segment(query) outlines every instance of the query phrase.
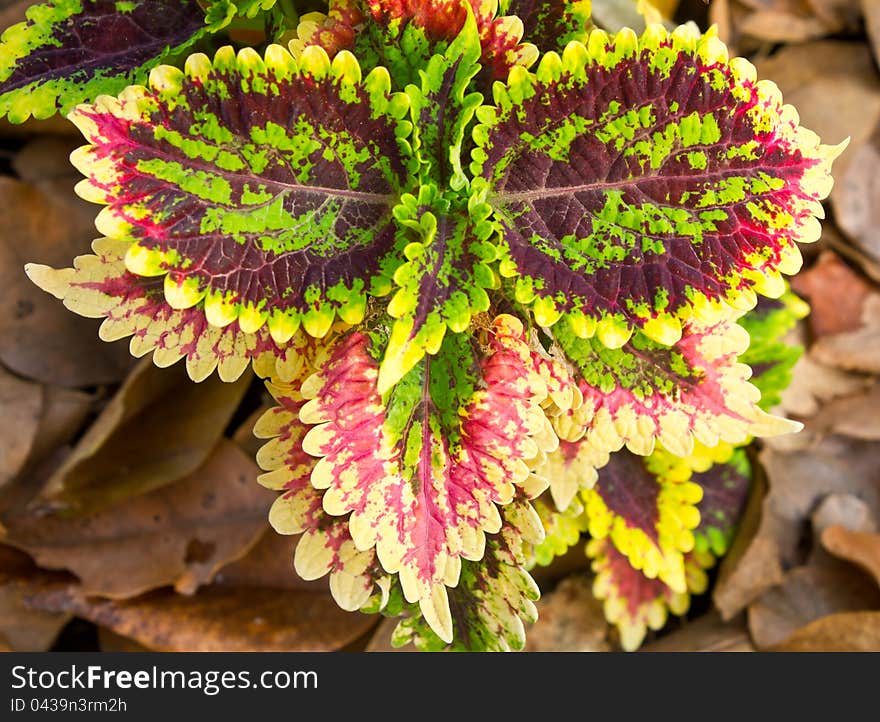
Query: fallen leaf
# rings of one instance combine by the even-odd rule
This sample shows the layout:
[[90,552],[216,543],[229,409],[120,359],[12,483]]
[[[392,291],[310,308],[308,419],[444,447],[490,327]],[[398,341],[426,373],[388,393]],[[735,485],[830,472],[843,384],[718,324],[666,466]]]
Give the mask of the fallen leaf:
[[3,430],[0,436],[0,487],[4,486],[19,473],[29,456],[38,431],[43,401],[43,390],[41,386],[21,379],[9,373],[0,366],[0,424]]
[[841,229],[855,246],[876,261],[880,260],[880,230],[877,225],[880,220],[880,210],[877,205],[880,198],[880,182],[877,175],[880,170],[880,133],[876,132],[870,139],[855,146],[851,151],[847,151],[850,160],[844,169],[836,169],[835,178],[835,187],[831,197],[837,223]]
[[831,250],[821,252],[814,266],[792,278],[791,286],[794,291],[809,302],[811,309],[808,321],[814,337],[820,337],[857,329],[862,325],[862,310],[866,299],[871,292],[871,285],[856,273]]
[[812,437],[836,434],[864,440],[880,440],[880,383],[876,383],[865,392],[830,401],[822,407],[818,414],[807,422],[804,433]]
[[[814,416],[824,404],[838,398],[857,394],[870,388],[873,382],[872,378],[844,371],[821,363],[810,354],[804,354],[793,367],[791,385],[782,393],[779,408],[780,413],[801,418],[808,418]],[[785,437],[779,437],[769,441],[774,447],[791,443],[800,446],[802,441],[798,434]]]
[[255,457],[261,447],[266,443],[266,439],[259,439],[252,433],[257,420],[263,416],[266,411],[274,408],[274,404],[266,402],[253,411],[240,425],[233,434],[233,441],[238,444],[240,448],[251,456]]
[[41,589],[50,581],[57,583],[58,577],[48,575],[37,570],[30,559],[20,552],[4,545],[0,545],[0,634],[12,650],[20,652],[42,652],[50,648],[61,630],[72,616],[67,612],[35,610],[27,607],[23,602],[25,596]]
[[234,651],[333,651],[344,647],[364,635],[377,621],[375,616],[346,612],[340,609],[328,594],[270,589],[206,587],[193,596],[182,596],[169,591],[158,591],[132,600],[118,601],[84,597],[73,586],[57,586],[27,595],[24,602],[31,608],[46,611],[71,613],[105,627],[154,651],[182,651],[205,652]]
[[591,579],[585,575],[577,575],[563,580],[556,589],[543,596],[537,604],[539,615],[538,620],[527,632],[525,651],[537,652],[544,651],[609,651],[611,648],[607,640],[608,628],[603,612],[602,603],[593,596]]
[[6,485],[0,493],[0,519],[16,510],[23,509],[34,499],[49,477],[61,464],[70,452],[69,442],[78,434],[94,407],[95,396],[78,391],[59,387],[43,386],[43,406],[37,431],[26,462],[16,478]]
[[[21,180],[38,185],[56,179],[64,179],[63,182],[76,183],[80,176],[69,160],[70,154],[83,143],[81,139],[56,135],[40,135],[27,142],[15,155],[12,160],[12,168]],[[49,186],[61,194],[65,187]],[[74,188],[71,186],[65,190],[72,192]]]
[[871,42],[875,59],[880,63],[880,5],[874,0],[861,0],[861,7],[864,18],[867,34]]
[[876,374],[880,374],[880,294],[872,293],[866,299],[863,306],[861,327],[854,331],[846,332],[820,338],[810,349],[809,354],[819,362],[845,370]]
[[202,465],[224,431],[250,382],[250,374],[245,374],[235,383],[224,383],[214,376],[196,385],[189,379],[182,363],[166,369],[157,369],[148,358],[139,364],[77,445],[71,455],[46,484],[42,496],[51,507],[69,507],[80,513],[99,510],[131,496],[145,493],[188,475]]
[[53,386],[44,386],[44,401],[37,432],[28,461],[28,467],[37,464],[58,447],[68,443],[76,436],[94,408],[96,396],[81,391]]
[[[723,618],[729,619],[763,594],[767,589],[783,582],[783,571],[806,563],[804,533],[809,530],[808,520],[816,507],[829,494],[846,493],[855,495],[862,499],[876,518],[880,519],[880,468],[877,464],[880,444],[832,436],[819,441],[811,448],[785,452],[772,448],[765,448],[759,458],[769,481],[769,490],[762,503],[753,493],[741,524],[741,530],[730,552],[723,562],[712,597]],[[755,503],[760,503],[760,515],[755,513]]]
[[98,644],[102,652],[149,652],[150,650],[142,645],[132,640],[117,634],[105,628],[98,627]]
[[836,525],[842,525],[852,531],[870,532],[878,530],[878,520],[874,518],[872,511],[868,505],[860,498],[851,494],[830,494],[823,499],[811,516],[811,522],[814,535],[820,537],[827,528]]
[[807,0],[807,4],[819,20],[825,24],[829,34],[844,32],[853,32],[858,31],[862,14],[859,0]]
[[259,471],[255,463],[229,441],[223,440],[211,454],[205,464],[188,477],[147,494],[131,498],[95,513],[77,516],[45,516],[25,514],[5,518],[6,542],[29,553],[44,568],[69,570],[81,580],[83,594],[118,598],[128,598],[172,583],[179,593],[191,594],[200,586],[210,582],[216,572],[231,561],[239,558],[255,543],[265,528],[267,513],[275,495],[255,483]]
[[4,1],[0,6],[0,32],[12,25],[25,20],[25,11],[33,4],[28,0],[12,0]]
[[846,652],[850,651],[873,652],[880,652],[880,612],[865,611],[834,614],[817,620],[794,632],[788,639],[774,647],[772,651],[805,652]]
[[761,649],[768,649],[786,640],[798,629],[819,618],[835,613],[861,610],[880,607],[880,589],[863,573],[840,561],[818,565],[802,566],[788,572],[780,585],[769,590],[757,601],[749,606],[748,617],[751,636],[756,646]]
[[760,40],[776,43],[797,43],[821,37],[828,34],[828,28],[822,20],[813,15],[796,12],[788,12],[773,10],[761,10],[749,14],[740,21],[738,29],[741,35],[747,35]]
[[712,0],[708,13],[708,18],[709,24],[717,27],[719,37],[732,51],[735,49],[736,41],[733,25],[733,18],[729,0]]
[[821,540],[823,547],[836,556],[859,566],[871,574],[879,585],[880,583],[880,534],[868,532],[851,531],[841,525],[834,525],[824,530],[821,535]]
[[726,622],[721,620],[717,612],[711,611],[692,621],[684,621],[680,628],[662,636],[641,648],[645,652],[751,652],[756,651],[749,638],[744,616],[740,616]]
[[95,237],[93,206],[77,198],[72,191],[76,175],[49,179],[39,186],[0,176],[0,216],[4,222],[0,234],[0,361],[18,375],[46,383],[70,387],[81,387],[115,383],[123,377],[132,362],[125,346],[104,343],[97,337],[97,321],[73,316],[58,301],[42,291],[29,280],[23,270],[25,262],[36,262],[56,266],[68,264],[73,256],[87,252],[91,239]]
[[738,530],[728,552],[721,561],[718,577],[712,593],[713,603],[724,621],[731,620],[768,587],[781,582],[783,573],[776,544],[765,528],[764,514],[767,504],[767,481],[761,469],[757,467],[746,506],[741,517]]

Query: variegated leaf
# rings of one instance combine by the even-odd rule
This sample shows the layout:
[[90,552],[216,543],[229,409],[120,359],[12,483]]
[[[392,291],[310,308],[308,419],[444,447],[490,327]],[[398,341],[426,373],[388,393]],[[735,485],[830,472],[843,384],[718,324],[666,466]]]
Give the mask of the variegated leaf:
[[567,512],[576,499],[578,492],[592,488],[598,477],[593,461],[595,455],[590,445],[580,440],[572,442],[565,439],[560,439],[558,448],[547,455],[543,463],[536,467],[536,473],[548,480],[550,495],[558,512]]
[[591,0],[499,0],[500,11],[505,15],[512,15],[520,18],[524,26],[523,40],[535,44],[541,51],[562,50],[571,40],[584,41],[591,26]]
[[320,458],[310,478],[315,489],[325,489],[323,508],[335,517],[350,514],[350,530],[358,550],[376,548],[381,565],[389,573],[398,573],[407,602],[418,602],[423,616],[438,636],[448,642],[452,639],[452,618],[446,589],[459,583],[462,559],[477,561],[483,557],[487,533],[498,533],[502,522],[497,506],[510,503],[518,486],[534,497],[544,486],[531,473],[527,463],[556,442],[539,405],[546,391],[543,382],[533,370],[521,323],[510,316],[500,316],[485,334],[486,352],[476,347],[477,339],[461,334],[447,335],[437,354],[424,359],[384,396],[378,392],[378,358],[381,354],[382,333],[353,333],[341,341],[319,372],[305,381],[302,392],[310,400],[299,413],[303,421],[316,426],[303,438],[303,450]]
[[686,592],[686,584],[683,555],[694,548],[693,530],[699,525],[700,517],[697,507],[702,495],[701,487],[690,481],[691,469],[686,462],[666,454],[643,458],[624,450],[612,455],[608,464],[599,471],[597,483],[582,494],[589,522],[589,533],[596,539],[608,539],[628,559],[630,564],[651,579],[657,578],[677,592]]
[[224,381],[234,381],[252,364],[258,376],[292,379],[302,367],[302,349],[311,343],[301,332],[282,345],[277,344],[265,327],[254,333],[244,333],[237,320],[221,328],[209,324],[201,308],[174,309],[166,300],[161,279],[140,276],[127,271],[124,260],[131,242],[102,238],[93,243],[94,254],[76,257],[73,268],[57,269],[30,263],[25,268],[31,280],[44,290],[62,300],[68,309],[88,318],[105,318],[98,333],[105,342],[131,337],[130,352],[137,358],[153,351],[153,361],[157,366],[166,367],[185,357],[189,376],[196,381],[202,381],[215,370]]
[[537,544],[527,547],[527,569],[536,565],[547,566],[556,558],[564,555],[581,540],[583,533],[589,529],[589,520],[583,506],[577,498],[572,499],[563,511],[559,511],[554,502],[542,496],[533,503],[543,525],[545,535],[544,540]]
[[557,342],[577,369],[583,402],[579,407],[551,419],[560,438],[586,444],[579,452],[582,462],[599,469],[608,461],[608,454],[624,447],[637,454],[650,455],[657,440],[675,455],[689,456],[695,440],[711,448],[721,442],[742,443],[752,436],[769,436],[799,430],[800,424],[769,415],[758,407],[760,392],[748,382],[751,370],[736,360],[749,344],[748,334],[732,320],[723,320],[710,325],[689,321],[684,324],[682,337],[670,347],[663,346],[640,332],[633,335],[621,348],[609,349],[596,338],[580,339],[568,323],[560,323],[553,329]]
[[0,40],[0,116],[6,115],[13,124],[23,122],[30,116],[46,118],[57,112],[67,113],[79,103],[92,102],[101,94],[116,94],[129,84],[144,81],[150,69],[167,57],[179,53],[204,35],[225,24],[230,17],[226,10],[217,13],[212,24],[206,24],[206,17],[196,0],[54,0],[28,9],[26,21],[8,28]]
[[539,544],[542,534],[540,521],[526,499],[518,499],[502,509],[503,524],[500,532],[487,537],[485,554],[480,561],[463,560],[458,584],[448,591],[454,634],[453,642],[442,639],[421,615],[415,614],[400,621],[391,640],[398,647],[410,642],[423,651],[506,651],[522,649],[525,641],[524,622],[533,622],[538,618],[534,602],[539,598],[539,589],[524,568],[523,544]]
[[621,347],[636,328],[666,346],[680,338],[682,322],[695,317],[714,323],[731,308],[748,309],[756,303],[756,292],[777,297],[784,289],[780,274],[797,272],[802,259],[795,243],[817,240],[822,201],[831,189],[830,162],[842,149],[821,145],[816,134],[799,127],[797,112],[783,104],[775,84],[756,80],[754,68],[744,59],[728,60],[726,47],[711,32],[702,37],[689,25],[670,33],[655,25],[639,39],[628,29],[613,37],[595,30],[586,45],[570,42],[561,55],[546,52],[534,74],[515,66],[506,85],[495,85],[495,106],[478,109],[472,168],[503,231],[501,274],[513,277],[517,301],[531,305],[540,326],[553,325],[563,313],[570,315],[580,335],[597,334],[604,346]]
[[710,554],[720,558],[727,552],[747,500],[752,478],[751,465],[744,449],[721,448],[714,464],[704,471],[695,471],[689,479],[703,490],[702,498],[698,505],[700,516],[700,524],[694,531],[695,551],[703,555]]
[[522,43],[523,23],[517,16],[498,16],[498,0],[331,0],[327,16],[309,15],[298,27],[298,38],[290,46],[295,51],[313,44],[323,46],[330,54],[344,48],[351,49],[368,69],[383,64],[400,85],[419,82],[419,71],[425,67],[432,55],[441,54],[459,35],[472,15],[475,21],[480,43],[480,60],[486,80],[506,78],[510,68],[516,65],[530,66],[537,58],[538,52],[534,44]]
[[395,320],[379,372],[379,392],[383,393],[399,381],[426,353],[437,354],[447,331],[460,333],[467,330],[474,314],[489,310],[490,301],[486,290],[495,286],[495,277],[490,265],[495,257],[495,247],[487,240],[492,228],[485,221],[485,205],[471,201],[468,208],[450,208],[448,202],[440,197],[433,186],[422,186],[418,198],[406,193],[395,210],[395,217],[404,229],[400,236],[407,242],[401,253],[407,259],[394,273],[394,281],[398,288],[388,305],[388,312]]
[[691,594],[701,594],[706,590],[708,579],[698,555],[687,555],[685,562],[687,585],[685,591],[675,591],[658,579],[648,578],[640,571],[632,567],[626,557],[622,554],[606,539],[593,539],[587,545],[587,555],[593,560],[592,567],[596,575],[593,584],[594,596],[602,601],[606,620],[617,628],[621,645],[625,651],[635,651],[642,643],[648,630],[660,630],[665,626],[670,612],[679,617],[688,611]]
[[281,492],[270,510],[269,519],[274,529],[280,534],[303,534],[297,543],[293,564],[298,575],[305,580],[318,579],[328,574],[331,593],[341,608],[352,612],[365,606],[384,576],[373,549],[358,550],[351,537],[347,518],[329,516],[322,507],[323,492],[314,488],[309,480],[317,460],[302,449],[302,440],[310,428],[300,420],[299,414],[305,400],[300,393],[301,381],[312,372],[322,354],[318,352],[304,355],[304,361],[298,374],[288,382],[268,382],[267,387],[278,405],[263,413],[253,430],[258,438],[271,439],[258,451],[257,462],[267,472],[258,479],[263,486]]
[[88,178],[76,187],[84,198],[106,205],[95,223],[110,238],[133,241],[125,256],[128,271],[146,277],[164,277],[165,296],[173,308],[203,307],[209,325],[222,327],[236,321],[244,332],[255,333],[268,323],[269,332],[278,343],[286,343],[301,325],[314,337],[324,336],[336,317],[354,324],[364,317],[367,292],[387,293],[391,280],[382,275],[383,260],[394,246],[395,227],[391,212],[409,172],[400,138],[408,132],[406,96],[391,93],[388,72],[379,68],[362,79],[357,61],[348,53],[339,53],[331,63],[323,49],[311,48],[297,62],[279,46],[270,46],[263,58],[247,47],[236,55],[230,47],[220,49],[212,62],[200,53],[187,58],[185,73],[166,65],[151,71],[150,87],[132,86],[117,98],[102,97],[94,106],[79,106],[72,116],[91,144],[73,153],[72,160]]

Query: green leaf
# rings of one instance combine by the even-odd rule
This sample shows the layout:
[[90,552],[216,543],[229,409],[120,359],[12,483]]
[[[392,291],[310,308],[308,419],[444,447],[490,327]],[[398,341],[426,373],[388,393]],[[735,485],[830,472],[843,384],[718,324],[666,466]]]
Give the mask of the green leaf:
[[46,118],[57,112],[67,113],[80,103],[94,102],[100,94],[116,94],[128,85],[144,81],[150,69],[169,56],[180,53],[200,38],[226,24],[230,16],[226,11],[218,13],[211,26],[206,24],[205,14],[195,0],[56,0],[28,8],[26,21],[6,29],[0,41],[0,116],[6,115],[12,123],[21,123],[29,117]]
[[448,643],[453,637],[453,618],[447,588],[459,584],[464,560],[482,560],[488,534],[495,534],[503,527],[498,507],[511,503],[518,487],[533,497],[545,488],[540,479],[531,475],[528,462],[556,443],[539,405],[546,388],[533,369],[521,324],[514,317],[500,316],[486,333],[484,353],[466,334],[447,335],[437,354],[421,361],[386,395],[378,393],[378,362],[384,333],[381,328],[371,335],[356,331],[341,341],[318,372],[303,384],[302,395],[310,400],[301,410],[300,419],[315,426],[303,438],[302,449],[320,459],[311,475],[312,486],[324,490],[323,509],[335,517],[350,514],[349,527],[358,550],[375,549],[384,571],[398,574],[407,602],[418,602],[422,614],[436,634]]
[[799,424],[771,415],[759,408],[760,393],[748,381],[750,369],[736,359],[748,346],[748,334],[732,320],[705,326],[686,322],[680,340],[671,347],[661,345],[638,332],[619,349],[609,349],[595,338],[580,339],[565,322],[553,328],[555,339],[576,369],[576,378],[583,400],[581,404],[551,419],[559,437],[571,441],[585,440],[585,447],[577,451],[582,463],[597,469],[607,464],[609,454],[624,447],[639,455],[649,455],[658,441],[672,453],[684,457],[692,453],[696,441],[713,448],[721,441],[737,444],[745,441],[751,436],[771,436],[799,430]]
[[682,322],[693,317],[709,323],[736,309],[753,308],[757,292],[778,297],[784,288],[780,274],[797,272],[802,259],[794,241],[811,242],[820,236],[821,201],[831,189],[830,163],[842,149],[821,145],[816,134],[799,127],[797,117],[772,83],[756,80],[754,68],[744,59],[728,60],[726,47],[711,33],[701,37],[688,25],[670,34],[657,25],[638,38],[628,29],[613,37],[594,30],[587,45],[570,42],[562,54],[545,53],[535,73],[514,67],[506,85],[494,85],[495,106],[478,109],[472,167],[475,188],[484,187],[502,232],[501,274],[514,279],[516,300],[530,305],[540,326],[552,325],[565,313],[571,316],[581,336],[597,333],[603,345],[619,348],[636,328],[666,346],[679,339]]
[[530,546],[527,550],[527,569],[536,565],[547,566],[556,558],[564,555],[581,540],[583,533],[589,529],[589,520],[580,501],[573,499],[563,511],[559,511],[553,503],[541,497],[533,503],[544,527],[544,539],[540,543]]
[[503,525],[500,533],[487,537],[485,556],[479,561],[463,561],[458,584],[448,591],[455,637],[451,643],[442,639],[426,621],[424,617],[414,612],[399,622],[391,641],[396,647],[411,642],[422,651],[508,651],[521,649],[525,642],[524,622],[536,622],[537,612],[534,602],[539,598],[539,589],[524,568],[523,545],[540,541],[542,534],[540,522],[528,502],[519,499],[502,509]]
[[104,318],[98,334],[103,341],[113,341],[131,336],[129,348],[133,356],[140,357],[152,352],[154,364],[165,368],[185,357],[189,377],[197,382],[205,379],[216,370],[223,381],[233,382],[252,364],[258,376],[290,379],[302,365],[301,354],[309,342],[301,333],[281,346],[275,342],[265,327],[254,333],[244,333],[237,321],[223,327],[210,326],[200,308],[174,309],[166,302],[161,279],[142,277],[127,271],[124,260],[131,243],[103,238],[92,243],[94,253],[77,257],[72,268],[57,269],[30,263],[24,268],[31,280],[42,289],[60,299],[70,311],[89,318]]
[[295,50],[315,44],[325,48],[331,55],[341,49],[351,49],[366,69],[381,65],[387,67],[395,81],[401,85],[419,82],[420,73],[433,55],[442,54],[459,35],[472,17],[475,21],[479,36],[483,85],[494,79],[505,79],[511,67],[518,65],[529,66],[536,60],[538,53],[535,45],[520,42],[523,31],[522,21],[514,16],[498,16],[498,3],[491,0],[416,0],[404,3],[379,0],[331,0],[327,17],[310,17],[298,26],[298,38],[291,47]]
[[739,359],[752,368],[751,383],[759,389],[762,395],[760,406],[765,409],[771,409],[780,403],[782,393],[791,382],[793,367],[803,353],[803,348],[786,342],[786,337],[796,324],[809,313],[809,306],[788,289],[779,299],[761,299],[755,308],[740,319],[739,324],[748,331],[751,340],[749,347]]
[[499,5],[501,13],[519,17],[524,25],[523,40],[535,45],[542,51],[561,50],[572,40],[585,41],[591,25],[591,0],[500,0]]
[[223,327],[236,320],[244,333],[255,333],[266,325],[275,342],[285,344],[301,326],[316,338],[327,333],[336,317],[353,324],[364,318],[367,292],[387,293],[389,283],[382,273],[383,260],[394,248],[395,226],[391,212],[409,172],[404,138],[409,131],[406,96],[390,93],[388,71],[377,69],[362,79],[357,61],[345,51],[331,62],[321,48],[310,48],[297,62],[282,48],[272,45],[263,58],[247,47],[236,55],[229,46],[218,51],[213,62],[201,53],[188,57],[185,73],[166,65],[152,70],[149,87],[133,86],[120,96],[78,108],[71,116],[92,144],[73,153],[72,161],[87,177],[76,189],[87,200],[106,204],[95,224],[108,237],[130,242],[125,265],[130,272],[144,277],[164,277],[165,298],[174,309],[203,308],[209,325]]

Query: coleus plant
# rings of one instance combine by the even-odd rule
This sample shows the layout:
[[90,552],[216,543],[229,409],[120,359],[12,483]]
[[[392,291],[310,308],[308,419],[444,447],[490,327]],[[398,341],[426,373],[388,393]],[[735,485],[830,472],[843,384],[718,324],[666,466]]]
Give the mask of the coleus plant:
[[[236,379],[252,365],[278,404],[257,422],[263,485],[280,492],[269,519],[279,533],[301,534],[293,563],[305,579],[326,576],[341,607],[403,616],[394,638],[430,649],[521,648],[539,591],[525,568],[564,550],[589,530],[599,596],[629,649],[706,581],[697,573],[723,552],[747,485],[724,496],[721,467],[748,479],[740,446],[753,438],[795,431],[799,425],[767,413],[745,358],[772,374],[763,392],[776,395],[794,358],[780,339],[794,301],[775,301],[753,313],[759,294],[777,300],[802,261],[796,243],[816,240],[836,148],[823,145],[748,61],[729,55],[712,30],[703,35],[693,26],[609,34],[590,25],[588,2],[504,0],[332,0],[322,15],[280,0],[60,0],[30,9],[26,22],[5,31],[0,52],[0,109],[13,122],[65,112],[88,140],[70,159],[85,177],[76,192],[103,207],[95,223],[102,237],[67,270],[28,265],[29,277],[79,315],[102,318],[102,339],[131,338],[130,351],[163,367],[184,359],[192,379]],[[227,41],[252,39],[237,51]],[[763,341],[749,350],[750,332]]]

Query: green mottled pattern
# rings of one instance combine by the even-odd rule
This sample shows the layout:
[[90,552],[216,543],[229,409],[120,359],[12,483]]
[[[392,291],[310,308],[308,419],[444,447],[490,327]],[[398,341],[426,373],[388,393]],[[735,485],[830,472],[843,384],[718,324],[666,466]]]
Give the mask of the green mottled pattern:
[[750,382],[761,391],[760,407],[768,411],[780,403],[782,393],[791,382],[793,367],[803,353],[803,347],[787,342],[786,337],[809,311],[806,304],[789,290],[778,300],[761,300],[755,309],[741,318],[738,323],[750,333],[750,346],[740,358],[741,362],[749,365],[754,372]]
[[681,351],[658,344],[637,331],[622,348],[612,349],[605,347],[598,338],[582,339],[576,336],[567,324],[558,324],[554,329],[554,335],[569,360],[577,366],[584,381],[591,387],[607,394],[620,390],[629,391],[638,399],[643,401],[659,395],[672,397],[680,387],[699,383],[703,373],[691,366]]
[[487,540],[485,556],[479,561],[463,560],[458,586],[448,590],[456,637],[451,644],[444,643],[431,629],[415,609],[410,608],[409,615],[400,620],[392,638],[392,644],[399,647],[411,642],[421,651],[506,651],[523,649],[525,641],[524,622],[534,622],[537,617],[534,602],[539,596],[538,587],[524,568],[523,538],[515,516],[524,502],[515,502],[505,509],[506,523],[500,534],[490,536]]
[[584,41],[591,26],[591,0],[499,0],[499,14],[518,16],[522,21],[524,26],[523,41],[534,43],[541,50],[561,50],[570,40]]
[[703,488],[703,497],[697,507],[701,518],[700,525],[694,531],[695,551],[700,552],[708,551],[718,557],[725,555],[732,540],[746,502],[752,477],[752,468],[745,449],[735,449],[727,462],[714,464],[708,471],[693,474],[690,480]]
[[195,0],[124,0],[115,3],[108,0],[54,0],[49,3],[33,6],[27,10],[27,20],[4,31],[0,45],[0,116],[5,115],[14,123],[22,122],[32,115],[37,118],[46,118],[57,112],[66,113],[80,103],[93,101],[101,94],[116,94],[127,85],[144,81],[149,70],[167,57],[181,52],[205,35],[222,27],[231,16],[226,12],[215,12],[207,25],[205,15]]

